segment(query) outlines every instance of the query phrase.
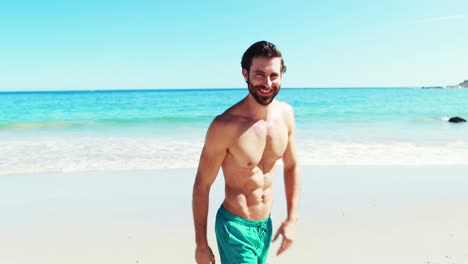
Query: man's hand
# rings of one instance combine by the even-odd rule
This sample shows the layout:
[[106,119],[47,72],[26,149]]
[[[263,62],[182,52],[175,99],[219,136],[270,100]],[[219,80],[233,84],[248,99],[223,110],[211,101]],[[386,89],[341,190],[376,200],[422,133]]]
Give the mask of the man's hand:
[[211,249],[208,245],[204,246],[197,246],[196,249],[195,255],[196,263],[199,264],[215,264],[215,258],[213,253]]
[[281,245],[276,255],[278,255],[277,256],[281,254],[291,246],[295,239],[296,231],[296,221],[292,220],[289,221],[286,221],[282,223],[274,237],[273,242],[275,242],[279,236],[280,234],[284,237],[283,238]]

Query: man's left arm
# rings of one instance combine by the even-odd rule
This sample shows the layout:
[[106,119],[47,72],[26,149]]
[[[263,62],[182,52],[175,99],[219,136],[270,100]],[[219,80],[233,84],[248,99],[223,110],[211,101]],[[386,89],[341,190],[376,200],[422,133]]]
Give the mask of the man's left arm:
[[281,245],[277,253],[279,255],[289,248],[294,241],[296,233],[296,227],[299,215],[299,196],[301,183],[300,182],[300,169],[297,158],[295,138],[295,126],[294,113],[291,107],[289,105],[287,118],[289,126],[288,140],[288,144],[284,154],[283,153],[284,175],[285,190],[287,206],[287,218],[280,226],[273,240],[274,242],[281,234],[283,238]]

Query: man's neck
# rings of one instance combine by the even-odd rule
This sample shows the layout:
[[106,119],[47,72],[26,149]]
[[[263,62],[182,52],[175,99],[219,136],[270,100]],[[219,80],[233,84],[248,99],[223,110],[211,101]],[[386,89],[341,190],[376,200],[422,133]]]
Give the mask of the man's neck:
[[252,119],[261,120],[267,120],[271,112],[271,105],[275,103],[275,101],[273,101],[268,105],[263,105],[259,103],[249,94],[245,99],[245,104],[247,113]]

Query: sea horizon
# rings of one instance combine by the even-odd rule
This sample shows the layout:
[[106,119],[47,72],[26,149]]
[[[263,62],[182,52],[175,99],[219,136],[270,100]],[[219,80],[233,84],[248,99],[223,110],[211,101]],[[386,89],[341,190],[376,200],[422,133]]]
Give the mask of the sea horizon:
[[[247,87],[187,87],[167,88],[161,87],[163,88],[104,88],[90,89],[92,88],[74,89],[67,88],[61,89],[26,89],[4,90],[0,90],[0,93],[48,93],[61,92],[65,93],[84,92],[129,92],[136,91],[134,92],[145,91],[188,91],[186,90],[194,91],[201,90],[199,91],[208,90],[246,90],[247,92]],[[293,89],[419,89],[425,86],[332,86],[322,87],[319,86],[315,87],[281,87],[282,91],[284,89],[288,90]],[[449,89],[458,89],[456,88],[446,88]]]

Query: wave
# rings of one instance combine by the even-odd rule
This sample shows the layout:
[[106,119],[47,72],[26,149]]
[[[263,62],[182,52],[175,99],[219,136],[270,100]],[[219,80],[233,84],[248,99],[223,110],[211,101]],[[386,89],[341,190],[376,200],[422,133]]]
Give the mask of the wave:
[[[137,170],[152,170],[170,168],[196,168],[201,150],[203,146],[203,137],[199,136],[188,138],[163,138],[150,136],[130,137],[120,137],[95,136],[91,137],[44,138],[7,140],[0,140],[0,175],[22,173],[72,172],[87,171],[114,171]],[[303,165],[316,166],[369,165],[468,165],[468,153],[467,142],[462,140],[453,140],[443,143],[382,142],[378,143],[366,142],[346,142],[322,140],[302,140],[298,139],[298,157]]]
[[86,120],[51,120],[41,121],[19,122],[12,122],[0,123],[0,131],[17,130],[26,130],[49,129],[67,129],[95,127],[97,128],[131,126],[143,126],[147,125],[152,126],[164,126],[169,125],[202,123],[209,122],[211,117],[188,116],[186,117],[161,117],[139,118],[116,118],[108,119]]

